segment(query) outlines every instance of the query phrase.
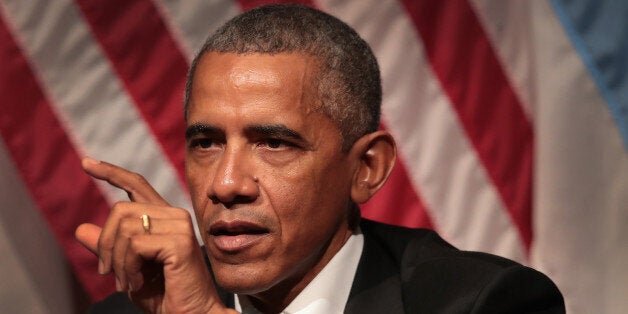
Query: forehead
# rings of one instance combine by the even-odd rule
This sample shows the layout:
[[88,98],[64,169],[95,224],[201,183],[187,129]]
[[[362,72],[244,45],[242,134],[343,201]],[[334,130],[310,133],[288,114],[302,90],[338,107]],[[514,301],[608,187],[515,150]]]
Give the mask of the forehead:
[[261,110],[275,114],[283,114],[296,111],[307,114],[314,112],[320,105],[316,91],[315,76],[318,68],[316,59],[310,55],[299,53],[259,54],[255,53],[249,54],[221,53],[211,52],[201,58],[196,68],[191,88],[191,95],[188,111],[188,117],[193,120],[196,113],[209,110],[234,111]]

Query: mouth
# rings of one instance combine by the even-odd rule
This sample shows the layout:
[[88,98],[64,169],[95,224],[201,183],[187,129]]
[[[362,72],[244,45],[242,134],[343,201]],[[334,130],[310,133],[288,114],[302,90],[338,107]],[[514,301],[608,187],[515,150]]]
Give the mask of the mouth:
[[231,221],[233,222],[218,221],[210,226],[209,232],[210,239],[218,249],[224,252],[232,253],[240,251],[253,245],[260,241],[270,233],[268,229],[254,223],[242,221]]

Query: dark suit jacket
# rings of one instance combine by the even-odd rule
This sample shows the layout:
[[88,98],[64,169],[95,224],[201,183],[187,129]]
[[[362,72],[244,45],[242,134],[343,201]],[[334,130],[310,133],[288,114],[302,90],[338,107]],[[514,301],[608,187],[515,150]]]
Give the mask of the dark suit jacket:
[[[539,272],[504,258],[484,253],[459,251],[440,238],[435,232],[424,229],[410,229],[382,224],[363,219],[361,225],[365,243],[363,251],[345,310],[346,313],[565,313],[564,302],[559,291],[549,278]],[[95,304],[91,313],[139,313],[123,294],[114,294],[103,301]],[[233,307],[233,295],[219,290],[222,299],[229,306]]]

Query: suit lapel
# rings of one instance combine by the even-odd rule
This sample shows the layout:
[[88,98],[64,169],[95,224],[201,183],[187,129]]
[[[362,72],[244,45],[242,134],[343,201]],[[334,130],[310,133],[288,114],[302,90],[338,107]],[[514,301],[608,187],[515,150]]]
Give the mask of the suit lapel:
[[345,313],[404,313],[401,292],[401,283],[399,269],[389,251],[386,250],[379,242],[377,238],[368,233],[368,227],[363,225],[364,237],[364,247],[356,273],[347,304],[345,308]]

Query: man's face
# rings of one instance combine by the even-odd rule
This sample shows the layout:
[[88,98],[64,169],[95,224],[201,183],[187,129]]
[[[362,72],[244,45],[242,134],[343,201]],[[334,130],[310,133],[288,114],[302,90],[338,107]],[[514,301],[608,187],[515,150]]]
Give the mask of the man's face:
[[347,225],[347,215],[350,204],[351,182],[355,168],[349,156],[341,151],[342,138],[338,127],[317,108],[316,93],[312,83],[316,69],[315,59],[303,54],[251,54],[209,53],[202,58],[196,70],[189,104],[187,127],[186,173],[199,226],[218,283],[229,291],[251,294],[297,293],[327,262],[339,249],[351,233]]

